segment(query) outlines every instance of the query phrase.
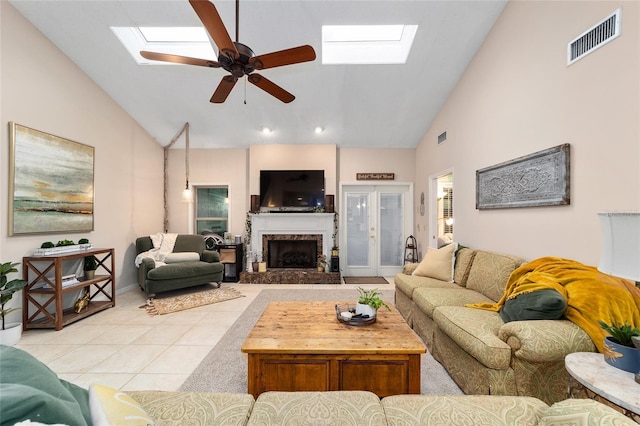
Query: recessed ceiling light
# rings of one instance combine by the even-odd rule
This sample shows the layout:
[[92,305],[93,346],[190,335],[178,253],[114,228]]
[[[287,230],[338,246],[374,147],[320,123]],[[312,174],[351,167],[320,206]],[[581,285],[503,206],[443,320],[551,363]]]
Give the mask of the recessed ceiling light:
[[318,127],[315,127],[314,132],[317,134],[319,134],[323,132],[324,130],[324,128],[320,126],[316,126]]
[[414,25],[324,25],[322,29],[322,64],[399,64],[406,63],[418,26]]
[[174,65],[168,62],[151,61],[144,58],[138,53],[142,50],[146,50],[163,53],[213,60],[217,59],[218,55],[208,37],[203,27],[111,27],[113,32],[138,64],[169,65]]
[[268,127],[263,127],[262,132],[262,133],[266,135],[266,134],[270,134],[272,131],[272,129]]

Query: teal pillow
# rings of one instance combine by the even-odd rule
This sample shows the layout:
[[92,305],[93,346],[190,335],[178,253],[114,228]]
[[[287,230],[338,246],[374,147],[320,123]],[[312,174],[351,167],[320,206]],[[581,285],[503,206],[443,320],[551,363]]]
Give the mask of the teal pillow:
[[512,299],[507,300],[499,312],[504,322],[531,320],[556,320],[562,318],[567,306],[567,301],[558,291],[551,289],[545,289],[519,295]]
[[88,391],[69,382],[59,379],[55,373],[45,365],[26,352],[16,348],[0,345],[0,413],[1,425],[12,425],[19,421],[30,420],[37,422],[49,424],[60,424],[84,426],[90,423]]

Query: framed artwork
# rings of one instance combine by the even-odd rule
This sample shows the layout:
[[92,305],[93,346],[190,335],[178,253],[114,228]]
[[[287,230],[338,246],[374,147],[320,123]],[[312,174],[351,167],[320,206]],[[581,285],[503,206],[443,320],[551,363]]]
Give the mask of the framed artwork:
[[476,209],[485,209],[507,208],[541,206],[566,205],[570,204],[570,144],[564,144],[476,171]]
[[94,230],[94,147],[86,145],[10,122],[9,127],[10,136],[9,217],[9,235],[75,232],[86,232]]

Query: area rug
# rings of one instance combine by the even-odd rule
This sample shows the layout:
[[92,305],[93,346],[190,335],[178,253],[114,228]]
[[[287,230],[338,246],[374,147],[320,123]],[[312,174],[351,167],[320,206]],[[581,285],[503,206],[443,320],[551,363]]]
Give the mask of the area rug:
[[207,288],[203,290],[175,296],[162,298],[156,298],[149,300],[145,306],[149,314],[153,316],[158,315],[163,315],[206,305],[222,302],[228,300],[244,297],[239,291],[233,288],[222,287],[220,288]]
[[343,277],[345,284],[390,284],[384,277],[376,276],[369,276],[367,277]]
[[[356,290],[300,289],[293,290],[281,289],[265,289],[258,294],[255,299],[193,372],[180,387],[180,391],[219,392],[247,393],[247,355],[241,352],[241,347],[246,337],[257,321],[268,304],[273,301],[343,301],[353,300],[357,295]],[[463,394],[444,368],[428,353],[421,356],[421,394]],[[393,290],[381,290],[382,298],[391,305],[393,301]]]

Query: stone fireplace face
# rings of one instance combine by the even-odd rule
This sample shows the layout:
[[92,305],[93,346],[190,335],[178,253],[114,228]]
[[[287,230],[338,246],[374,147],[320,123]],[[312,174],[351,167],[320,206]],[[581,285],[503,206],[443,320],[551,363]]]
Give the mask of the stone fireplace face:
[[268,268],[315,268],[317,264],[317,258],[323,247],[322,235],[310,234],[265,234],[262,241],[263,253],[263,259],[266,260]]

